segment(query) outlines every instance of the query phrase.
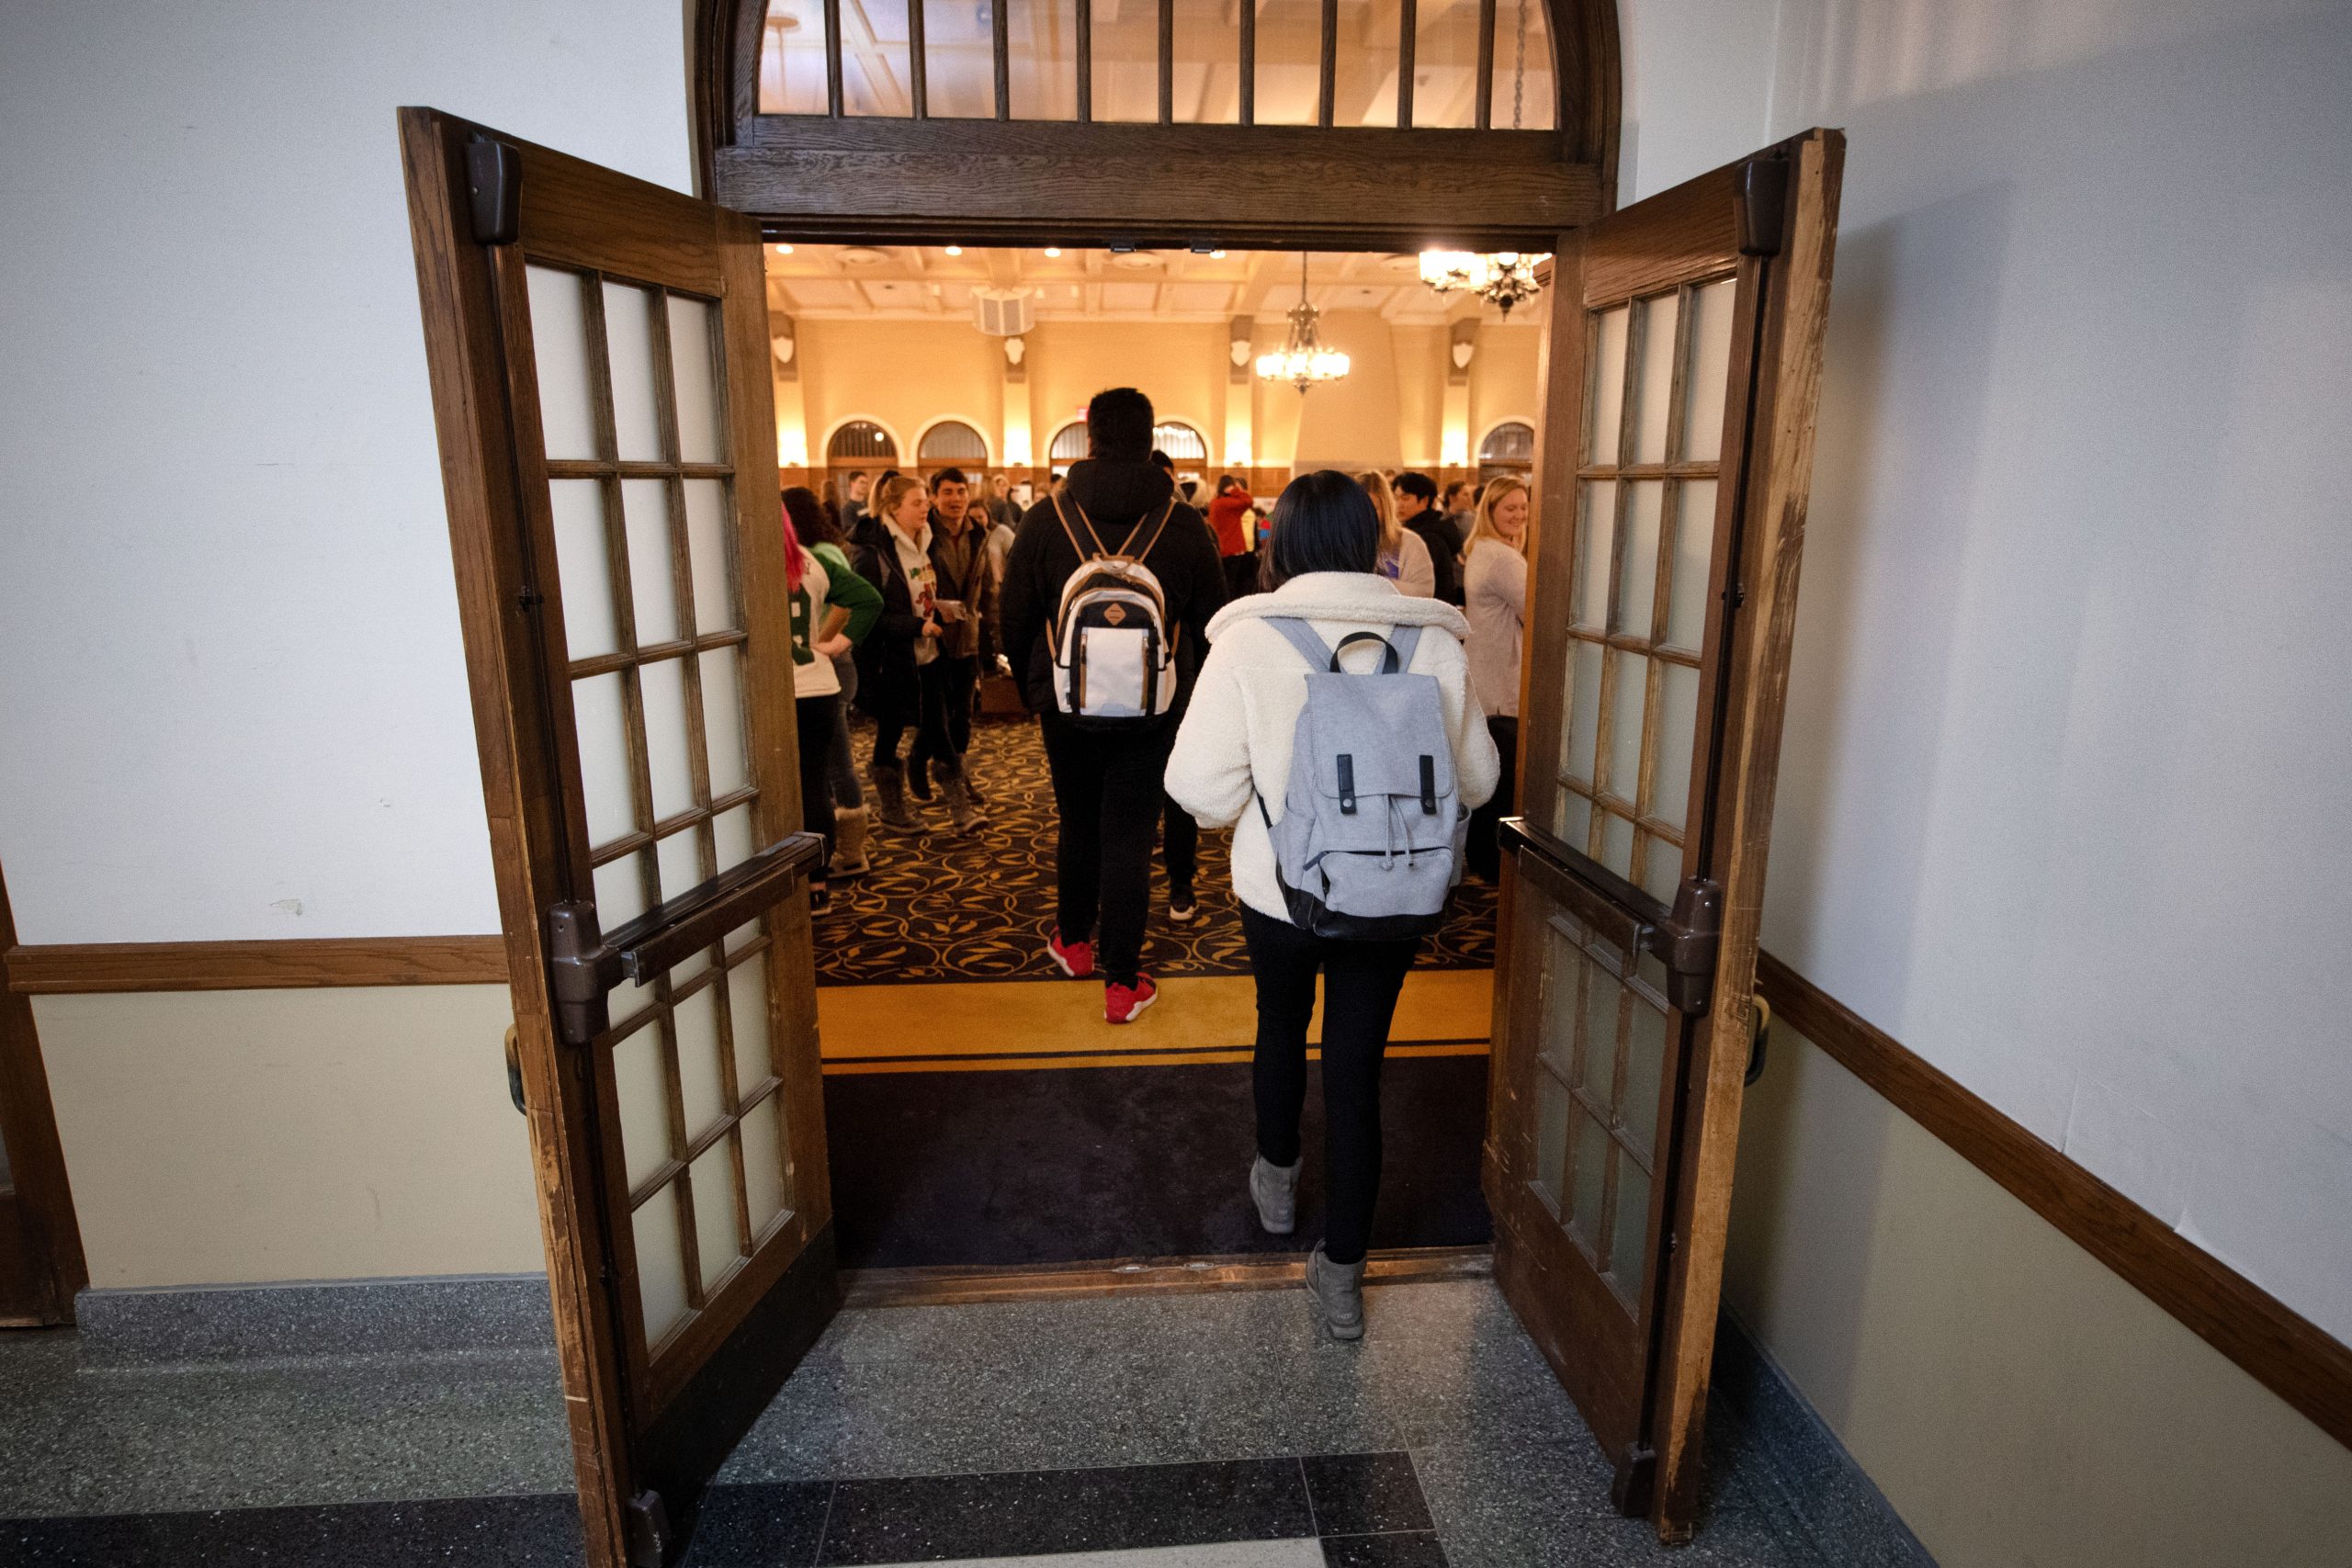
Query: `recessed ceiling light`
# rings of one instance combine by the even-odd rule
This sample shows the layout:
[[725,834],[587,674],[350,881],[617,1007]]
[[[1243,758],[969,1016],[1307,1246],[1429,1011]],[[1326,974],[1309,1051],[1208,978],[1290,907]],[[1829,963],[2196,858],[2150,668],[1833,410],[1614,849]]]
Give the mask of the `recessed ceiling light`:
[[944,247],[944,254],[951,257],[963,255],[963,246],[951,244]]
[[794,247],[789,243],[777,243],[773,247],[775,253],[780,255],[787,255],[794,254]]
[[1227,252],[1221,249],[1216,249],[1209,253],[1210,259],[1226,259]]
[[1056,246],[1045,247],[1044,255],[1050,259],[1058,259],[1062,254],[1061,248]]

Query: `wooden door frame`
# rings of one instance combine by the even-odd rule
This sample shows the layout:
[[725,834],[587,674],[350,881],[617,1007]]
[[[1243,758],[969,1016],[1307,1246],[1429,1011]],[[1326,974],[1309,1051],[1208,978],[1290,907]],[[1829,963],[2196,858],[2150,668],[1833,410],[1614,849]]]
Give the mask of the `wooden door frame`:
[[4,870],[0,870],[0,1137],[5,1139],[12,1185],[0,1190],[0,1327],[71,1325],[76,1293],[88,1284],[87,1268],[29,996],[12,987],[7,953],[17,945]]

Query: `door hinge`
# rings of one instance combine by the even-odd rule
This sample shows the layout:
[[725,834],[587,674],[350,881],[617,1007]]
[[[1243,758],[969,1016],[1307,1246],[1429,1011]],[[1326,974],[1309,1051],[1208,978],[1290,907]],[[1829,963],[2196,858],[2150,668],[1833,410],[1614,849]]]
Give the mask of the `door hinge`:
[[1617,1459],[1611,1488],[1611,1504],[1622,1516],[1640,1518],[1649,1513],[1654,1485],[1657,1456],[1654,1449],[1636,1443],[1629,1443]]
[[610,982],[604,972],[608,960],[600,931],[595,905],[589,901],[570,901],[553,906],[548,912],[550,989],[555,1004],[555,1021],[558,1037],[571,1045],[587,1045],[609,1025],[608,994]]
[[491,245],[514,243],[519,237],[519,187],[521,169],[518,148],[479,132],[473,136],[467,146],[467,167],[472,234],[477,244]]
[[1707,1011],[1719,952],[1722,919],[1722,887],[1715,881],[1693,875],[1681,881],[1670,914],[1657,928],[1651,948],[1668,970],[1667,996],[1670,1004],[1687,1016],[1697,1016]]
[[672,1530],[665,1502],[659,1493],[649,1488],[637,1494],[627,1505],[628,1555],[630,1562],[639,1568],[662,1568],[669,1552]]
[[1738,171],[1736,193],[1739,250],[1745,255],[1770,256],[1779,254],[1781,249],[1790,164],[1782,156],[1765,156],[1748,160]]

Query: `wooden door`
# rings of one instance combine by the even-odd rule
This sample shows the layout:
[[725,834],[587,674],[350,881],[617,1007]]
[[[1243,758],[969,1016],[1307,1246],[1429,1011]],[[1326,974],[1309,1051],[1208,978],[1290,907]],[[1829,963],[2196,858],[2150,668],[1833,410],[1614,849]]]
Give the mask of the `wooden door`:
[[17,941],[4,875],[0,877],[0,1327],[43,1326],[73,1323],[76,1292],[87,1282],[86,1269],[29,998],[11,987],[6,956]]
[[667,1563],[682,1553],[705,1483],[836,1306],[805,879],[820,844],[801,832],[763,285],[757,228],[744,217],[425,109],[401,109],[400,125],[451,535],[516,1021],[513,1049],[529,1126],[589,1559],[597,1565]]
[[1653,1518],[1668,1540],[1688,1535],[1698,1500],[1699,1451],[1741,1094],[1750,1044],[1751,987],[1803,529],[1843,147],[1841,133],[1818,130],[1628,208],[1562,239],[1555,264],[1522,714],[1521,817],[1509,825],[1487,1168],[1500,1284],[1616,1464],[1618,1506]]

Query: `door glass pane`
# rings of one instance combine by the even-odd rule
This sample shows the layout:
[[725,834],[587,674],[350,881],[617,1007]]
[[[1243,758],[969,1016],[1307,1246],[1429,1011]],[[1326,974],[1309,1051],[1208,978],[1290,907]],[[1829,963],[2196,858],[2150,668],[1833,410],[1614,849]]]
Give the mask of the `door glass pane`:
[[1589,389],[1589,415],[1586,460],[1596,464],[1616,465],[1619,456],[1625,359],[1630,308],[1622,306],[1600,313]]
[[695,1160],[688,1170],[695,1206],[698,1260],[704,1291],[710,1292],[741,1257],[732,1137],[722,1136]]
[[1631,636],[1646,638],[1651,636],[1658,560],[1664,482],[1660,480],[1639,480],[1629,483],[1627,501],[1627,529],[1617,596],[1618,629]]
[[666,481],[656,478],[621,480],[625,533],[637,642],[640,647],[677,640],[682,634],[675,587]]
[[1232,124],[1238,121],[1238,28],[1229,18],[1232,13],[1224,0],[1174,0],[1174,31],[1173,118],[1180,122]]
[[1593,779],[1603,660],[1602,645],[1579,639],[1572,642],[1569,662],[1568,720],[1565,733],[1562,773],[1589,782]]
[[1615,1213],[1608,1267],[1620,1297],[1629,1301],[1636,1299],[1640,1291],[1641,1269],[1646,1252],[1650,1177],[1620,1151],[1618,1156]]
[[1555,128],[1555,111],[1546,6],[1538,0],[1502,0],[1498,9],[1493,61],[1491,123],[1496,129],[1548,130]]
[[1713,550],[1718,485],[1717,480],[1685,480],[1679,487],[1668,623],[1662,641],[1675,647],[1694,650],[1701,647],[1704,630],[1710,563]]
[[707,984],[673,1005],[673,1015],[679,1061],[679,1078],[684,1128],[689,1144],[698,1139],[712,1123],[727,1114],[716,993]]
[[736,608],[740,599],[733,581],[730,544],[732,519],[729,511],[726,482],[716,479],[689,479],[682,481],[692,579],[695,627],[699,635],[739,628],[741,623]]
[[658,1021],[641,1026],[613,1045],[613,1068],[622,1134],[625,1176],[631,1190],[648,1180],[673,1153],[669,1122],[669,1099],[662,1056],[662,1032]]
[[758,111],[763,114],[825,114],[827,107],[823,0],[771,0],[766,15],[758,91]]
[[1101,121],[1149,122],[1158,118],[1157,7],[1143,4],[1110,5],[1096,3],[1092,14],[1091,51],[1093,118]]
[[656,847],[662,897],[664,900],[674,898],[696,886],[705,877],[701,869],[699,838],[696,829],[689,825],[659,840]]
[[845,114],[859,117],[906,118],[910,115],[909,29],[906,0],[859,0],[839,7],[843,29],[842,64]]
[[568,657],[579,660],[609,654],[618,648],[616,604],[607,550],[601,482],[594,479],[555,479],[549,485],[550,512],[555,540]]
[[1577,1083],[1600,1104],[1611,1103],[1615,1076],[1615,1059],[1622,985],[1588,958],[1579,964],[1583,972],[1583,1027],[1577,1060]]
[[1398,19],[1396,6],[1364,0],[1339,0],[1337,22],[1338,46],[1335,62],[1334,127],[1393,126],[1396,123]]
[[1590,1254],[1598,1251],[1604,1193],[1604,1180],[1610,1141],[1603,1128],[1579,1105],[1571,1105],[1573,1185],[1567,1204],[1570,1232]]
[[1649,660],[1641,656],[1612,649],[1609,655],[1613,667],[1608,791],[1629,803],[1637,799],[1638,773],[1645,720],[1645,706]]
[[[1010,40],[1010,114],[1015,119],[1074,120],[1076,115],[1075,62],[1076,0],[996,0],[1006,5]],[[985,96],[993,114],[992,57],[990,53],[990,84]]]
[[591,847],[600,846],[632,831],[637,827],[627,730],[624,675],[616,671],[575,681],[571,687],[575,730],[582,772],[584,813]]
[[598,457],[582,276],[571,271],[533,265],[526,267],[532,341],[546,456],[553,458],[582,459]]
[[1586,798],[1564,787],[1560,792],[1555,810],[1555,833],[1561,840],[1578,852],[1589,852],[1591,806]]
[[1653,834],[1644,833],[1646,859],[1638,882],[1645,890],[1670,908],[1679,888],[1681,874],[1682,852],[1680,847]]
[[1534,1135],[1535,1181],[1557,1213],[1565,1213],[1567,1195],[1565,1186],[1568,1134],[1569,1092],[1564,1084],[1550,1072],[1540,1068],[1534,1073],[1537,1100],[1537,1113]]
[[673,1182],[635,1211],[633,1224],[639,1297],[647,1344],[654,1347],[688,1312],[677,1184]]
[[744,724],[739,649],[730,647],[709,651],[699,656],[706,743],[708,749],[708,775],[713,797],[722,796],[751,783]]
[[1630,879],[1634,829],[1627,818],[1612,811],[1604,811],[1600,851],[1597,858],[1612,871]]
[[1257,3],[1255,122],[1263,125],[1310,125],[1316,123],[1319,105],[1321,14],[1321,0],[1253,0]]
[[690,739],[687,728],[687,698],[684,660],[670,659],[641,666],[639,671],[653,816],[657,822],[674,817],[695,804],[689,758]]
[[718,816],[713,822],[716,852],[715,874],[724,872],[750,858],[755,848],[751,805],[746,804]]
[[1684,824],[1698,715],[1699,671],[1660,660],[1660,696],[1650,814],[1678,828]]
[[1546,922],[1543,976],[1543,1015],[1538,1050],[1565,1078],[1573,1069],[1578,977],[1583,960],[1571,937],[1555,924]]
[[1666,459],[1678,306],[1677,296],[1669,294],[1642,302],[1643,324],[1634,434],[1634,462],[1646,464],[1662,462]]
[[653,327],[654,297],[650,290],[608,281],[602,284],[618,458],[627,461],[659,461],[665,457],[659,424]]
[[1616,482],[1609,479],[1582,483],[1579,522],[1580,553],[1577,563],[1574,625],[1598,630],[1605,628],[1611,578],[1611,558],[1614,546]]
[[1726,278],[1696,289],[1691,296],[1690,363],[1686,377],[1686,418],[1683,444],[1685,457],[1694,460],[1715,461],[1720,457],[1728,381],[1736,279]]
[[[1416,127],[1464,130],[1475,125],[1478,52],[1477,40],[1478,0],[1422,0],[1417,9],[1416,93],[1413,120]],[[1508,126],[1509,95],[1498,100],[1497,123]]]
[[1626,1078],[1619,1103],[1619,1119],[1634,1147],[1647,1158],[1652,1154],[1664,1066],[1666,1014],[1637,996],[1631,1006],[1627,1044]]
[[758,1237],[789,1206],[791,1190],[786,1163],[787,1145],[782,1134],[782,1093],[775,1093],[746,1114],[741,1125],[749,1218],[753,1236]]
[[600,926],[606,933],[644,913],[649,906],[644,893],[643,855],[641,851],[597,867],[592,875]]
[[667,297],[668,321],[681,462],[720,464],[727,460],[722,419],[723,405],[718,308],[709,300],[673,294]]
[[728,974],[729,1004],[738,1097],[749,1097],[770,1077],[777,1076],[771,1056],[767,958],[763,952],[735,966]]

